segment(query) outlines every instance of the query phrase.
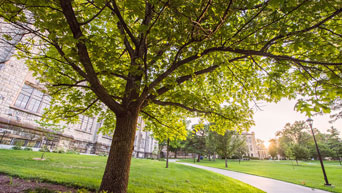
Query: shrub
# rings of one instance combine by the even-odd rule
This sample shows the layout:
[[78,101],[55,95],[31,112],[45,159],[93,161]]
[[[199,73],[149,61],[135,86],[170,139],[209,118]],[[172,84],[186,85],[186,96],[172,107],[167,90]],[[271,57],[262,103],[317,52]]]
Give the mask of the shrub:
[[13,147],[11,148],[14,150],[21,150],[21,148],[22,150],[21,145],[17,144]]
[[107,153],[99,153],[98,156],[107,156]]
[[28,147],[24,148],[25,151],[32,151],[32,148]]
[[27,193],[54,193],[57,191],[46,189],[48,188],[39,188],[41,187],[33,189],[28,189],[23,192]]
[[80,153],[74,150],[69,150],[65,153],[68,154],[78,154]]
[[54,153],[65,153],[65,150],[62,148],[58,148],[52,151]]

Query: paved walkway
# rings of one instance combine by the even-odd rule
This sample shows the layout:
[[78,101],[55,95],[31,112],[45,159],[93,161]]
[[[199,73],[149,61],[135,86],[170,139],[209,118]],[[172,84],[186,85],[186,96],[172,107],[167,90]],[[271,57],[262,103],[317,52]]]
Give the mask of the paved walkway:
[[190,166],[207,170],[221,174],[238,180],[251,185],[255,187],[268,193],[329,193],[329,192],[317,189],[314,189],[294,184],[268,178],[242,173],[220,169],[209,167],[194,164],[177,162],[179,164]]

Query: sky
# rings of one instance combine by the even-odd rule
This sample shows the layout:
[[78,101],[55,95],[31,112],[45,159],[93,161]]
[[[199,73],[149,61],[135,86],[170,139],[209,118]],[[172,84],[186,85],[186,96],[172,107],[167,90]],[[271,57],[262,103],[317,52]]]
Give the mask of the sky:
[[[298,112],[294,111],[294,107],[296,102],[295,100],[290,101],[286,99],[284,99],[277,103],[263,103],[262,107],[262,111],[256,112],[254,116],[255,126],[250,127],[250,132],[254,131],[256,138],[264,140],[266,147],[268,147],[268,141],[275,136],[276,131],[282,130],[287,122],[291,123],[302,120],[305,121],[308,117]],[[339,120],[333,123],[329,123],[329,115],[325,115],[321,116],[318,115],[311,118],[315,121],[313,123],[313,127],[316,128],[322,132],[325,132],[332,126],[336,127],[340,132],[341,135],[342,131],[342,120]]]

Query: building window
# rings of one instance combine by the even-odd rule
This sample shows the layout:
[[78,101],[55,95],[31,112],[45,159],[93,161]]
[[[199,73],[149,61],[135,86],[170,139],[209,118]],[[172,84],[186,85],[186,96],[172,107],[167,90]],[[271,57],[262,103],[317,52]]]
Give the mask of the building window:
[[43,113],[45,108],[49,108],[51,99],[51,97],[46,94],[45,94],[37,89],[25,84],[22,89],[15,103],[15,106],[20,108],[25,109],[31,112],[42,114]]
[[80,127],[79,129],[84,131],[91,132],[92,130],[92,129],[94,122],[94,118],[93,118],[86,116],[81,115],[80,118]]

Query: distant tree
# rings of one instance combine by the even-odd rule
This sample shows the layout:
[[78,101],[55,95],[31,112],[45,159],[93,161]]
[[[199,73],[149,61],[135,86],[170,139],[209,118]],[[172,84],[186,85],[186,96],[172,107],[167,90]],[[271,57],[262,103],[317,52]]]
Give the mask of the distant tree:
[[[41,138],[41,148],[43,152],[41,156],[41,160],[43,160],[46,151],[52,151],[53,141],[56,137],[56,134],[62,131],[67,127],[59,124],[58,125],[47,120],[43,119],[39,120],[36,120],[35,122],[39,125],[39,129],[42,131],[40,132]],[[47,144],[50,142],[50,146],[49,148]]]
[[289,149],[291,144],[293,144],[291,140],[287,137],[286,136],[282,136],[277,139],[277,151],[280,156],[288,158],[288,156],[287,152]]
[[308,159],[309,155],[309,150],[305,147],[304,147],[299,144],[294,144],[290,147],[291,149],[292,155],[296,161],[296,162],[298,166],[298,160],[307,159]]
[[[318,141],[317,144],[319,148],[320,153],[322,157],[322,158],[329,157],[333,157],[335,155],[333,149],[330,148],[328,144],[320,141]],[[310,146],[308,146],[309,151],[310,155],[310,157],[317,159],[318,159],[318,154],[317,152],[315,143],[311,143]]]
[[206,146],[206,136],[205,131],[203,125],[195,125],[192,130],[193,131],[190,131],[187,138],[186,147],[187,151],[197,154],[197,162],[200,162],[200,159],[201,155],[204,155]]
[[257,149],[261,151],[265,151],[265,153],[267,149],[265,145],[263,140],[259,139],[256,139],[256,141]]
[[272,158],[273,159],[275,159],[276,158],[278,154],[277,141],[276,139],[273,139],[269,140],[270,144],[269,143],[268,151]]
[[183,148],[184,148],[185,144],[185,141],[183,140],[176,139],[172,141],[171,140],[169,148],[171,152],[174,152],[174,158],[177,158],[177,152]]
[[288,140],[290,143],[301,144],[307,144],[311,139],[312,138],[308,132],[308,127],[305,121],[296,121],[292,124],[288,123],[285,125],[283,130],[277,132],[275,136],[288,138]]
[[[278,154],[283,157],[290,159],[291,155],[290,157],[289,151],[293,153],[293,151],[288,149],[292,148],[293,145],[297,145],[299,144],[303,147],[308,148],[311,144],[313,142],[310,134],[308,128],[307,124],[303,121],[295,121],[293,124],[287,123],[282,130],[277,132],[276,135],[278,138],[277,144],[278,150]],[[319,136],[320,139],[323,136]]]
[[157,154],[158,152],[157,158],[159,161],[162,157],[163,152],[162,151],[166,145],[166,141],[164,140],[165,141],[159,140],[158,141],[158,150]]
[[326,131],[328,131],[327,140],[327,144],[333,153],[332,156],[334,159],[338,159],[340,163],[340,165],[342,165],[341,161],[342,151],[342,140],[339,136],[340,133],[339,132],[336,128],[332,126],[331,128]]
[[[187,131],[185,129],[186,123],[179,114],[175,113],[170,115],[166,114],[160,116],[165,116],[164,118],[165,120],[169,119],[173,119],[174,121],[178,116],[178,120],[174,122],[173,123],[172,125],[168,125],[162,124],[157,127],[152,127],[153,134],[154,138],[158,140],[159,141],[161,146],[165,145],[166,145],[166,168],[168,168],[168,163],[170,146],[170,142],[172,142],[178,140],[185,140]],[[162,151],[162,146],[159,150]]]
[[243,158],[244,154],[245,156],[247,152],[248,154],[248,147],[246,143],[246,140],[244,139],[242,144],[238,147],[234,153],[234,156],[238,157],[239,163],[240,165],[240,162]]
[[219,135],[215,132],[210,130],[208,130],[206,137],[205,144],[206,148],[206,152],[208,156],[209,161],[211,161],[211,156],[213,159],[214,162],[216,160],[217,144],[217,135]]
[[233,131],[227,130],[224,135],[218,135],[217,138],[217,151],[220,156],[225,159],[225,166],[227,169],[228,165],[228,158],[234,154],[232,153],[235,153],[237,149],[245,143],[245,140],[237,133]]

